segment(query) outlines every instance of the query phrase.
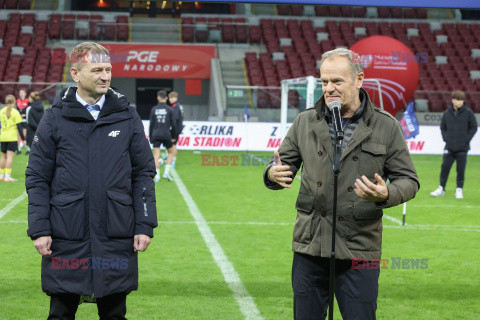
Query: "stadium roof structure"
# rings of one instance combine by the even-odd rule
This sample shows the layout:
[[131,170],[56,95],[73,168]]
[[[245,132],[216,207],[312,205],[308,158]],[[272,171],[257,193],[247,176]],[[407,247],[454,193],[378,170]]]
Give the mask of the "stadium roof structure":
[[[434,8],[447,8],[470,9],[480,9],[480,1],[476,0],[459,0],[455,1],[447,0],[360,0],[294,0],[251,0],[247,1],[243,0],[233,0],[232,2],[244,3],[248,2],[253,3],[287,4],[319,5],[332,5],[363,6],[386,7],[411,7]],[[198,2],[226,2],[223,0],[206,0]]]

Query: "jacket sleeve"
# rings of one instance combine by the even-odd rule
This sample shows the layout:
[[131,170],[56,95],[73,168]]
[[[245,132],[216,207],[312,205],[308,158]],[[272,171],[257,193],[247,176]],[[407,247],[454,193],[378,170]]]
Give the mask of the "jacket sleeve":
[[395,124],[392,131],[390,143],[387,150],[387,154],[384,171],[390,182],[387,186],[388,190],[388,200],[381,206],[386,208],[395,206],[413,199],[420,187],[419,180],[411,157],[408,149],[399,123],[395,119]]
[[[298,148],[297,139],[297,129],[301,115],[298,115],[281,144],[279,151],[280,158],[282,165],[286,165],[290,166],[290,170],[293,174],[291,177],[293,181],[301,165],[302,161],[300,152]],[[265,170],[263,176],[265,186],[270,189],[275,190],[279,190],[284,188],[276,183],[269,180],[268,175],[269,170],[275,163],[273,159],[268,165]]]
[[172,138],[178,136],[178,120],[176,115],[176,111],[175,113],[172,108],[168,109],[167,108],[170,118],[171,132]]
[[447,133],[446,114],[447,111],[445,111],[442,116],[441,121],[440,127],[441,131],[442,138],[446,143]]
[[468,125],[468,135],[467,140],[469,144],[471,140],[477,131],[478,127],[476,119],[474,114],[473,111],[469,110]]
[[50,189],[51,182],[54,174],[56,162],[56,142],[54,126],[54,119],[52,109],[49,109],[45,114],[43,121],[39,125],[33,140],[26,172],[26,190],[28,194],[28,236],[34,239],[42,236],[51,235],[50,216],[50,200],[51,196]]
[[135,235],[144,234],[153,237],[153,228],[158,227],[156,210],[155,187],[153,179],[155,175],[155,168],[153,156],[148,142],[145,136],[144,128],[141,120],[136,111],[131,111],[134,114],[132,138],[129,150],[132,168],[132,179],[133,203],[135,218]]
[[152,136],[154,120],[154,108],[156,107],[153,107],[150,112],[149,121],[150,119],[149,128],[149,139],[151,143],[152,141]]
[[[27,114],[27,121],[28,125],[32,127],[35,130],[37,130],[38,126],[38,121],[37,123],[36,115],[38,115],[40,114],[35,111],[33,109],[34,108],[29,107],[30,109]],[[33,110],[33,114],[32,111],[32,109]]]
[[182,133],[184,126],[183,124],[184,120],[184,115],[183,106],[179,104],[179,112],[180,118],[178,124],[178,134],[180,135]]

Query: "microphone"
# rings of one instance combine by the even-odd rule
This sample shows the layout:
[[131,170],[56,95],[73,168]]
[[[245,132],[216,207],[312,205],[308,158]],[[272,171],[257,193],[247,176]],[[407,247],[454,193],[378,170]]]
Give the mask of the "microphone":
[[339,140],[342,140],[344,135],[342,125],[342,120],[340,111],[341,109],[341,104],[337,101],[332,101],[328,106],[333,115],[333,120],[334,129],[336,133]]

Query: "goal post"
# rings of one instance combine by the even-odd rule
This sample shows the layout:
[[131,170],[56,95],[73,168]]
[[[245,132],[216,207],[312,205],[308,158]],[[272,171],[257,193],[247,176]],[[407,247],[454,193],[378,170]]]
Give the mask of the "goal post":
[[[289,94],[293,93],[305,99],[305,110],[313,107],[315,102],[323,95],[321,79],[312,76],[303,77],[290,79],[281,80],[281,115],[280,119],[282,138],[286,135],[288,119],[288,108],[293,108],[296,106],[289,105]],[[368,93],[372,101],[378,96],[379,106],[383,111],[383,103],[381,85],[379,79],[364,79],[363,87]]]

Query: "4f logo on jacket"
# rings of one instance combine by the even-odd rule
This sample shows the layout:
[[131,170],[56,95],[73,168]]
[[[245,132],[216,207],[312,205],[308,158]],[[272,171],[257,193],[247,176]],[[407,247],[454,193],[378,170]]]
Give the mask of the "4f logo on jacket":
[[113,137],[117,137],[120,133],[120,130],[114,130],[112,131],[107,135]]

